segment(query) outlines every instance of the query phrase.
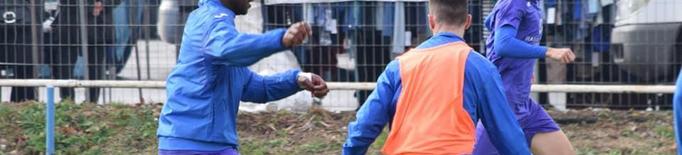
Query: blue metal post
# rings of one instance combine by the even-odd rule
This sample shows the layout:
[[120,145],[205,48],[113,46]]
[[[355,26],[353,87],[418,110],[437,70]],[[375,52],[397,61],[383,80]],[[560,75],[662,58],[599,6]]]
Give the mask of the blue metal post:
[[55,108],[54,101],[54,86],[48,84],[47,88],[46,119],[46,155],[51,155],[55,154],[54,143],[54,112]]

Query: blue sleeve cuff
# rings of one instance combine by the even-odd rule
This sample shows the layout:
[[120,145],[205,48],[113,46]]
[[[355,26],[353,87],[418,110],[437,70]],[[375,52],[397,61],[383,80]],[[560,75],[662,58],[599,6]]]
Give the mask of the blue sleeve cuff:
[[288,49],[288,48],[284,46],[283,41],[284,40],[282,40],[286,32],[286,29],[282,28],[278,28],[267,32],[272,34],[271,36],[277,39],[271,39],[277,43],[272,43],[272,45],[276,45],[277,49],[276,51],[280,51]]
[[298,74],[302,72],[298,69],[290,69],[292,70],[287,71],[291,73],[290,76],[290,85],[292,88],[293,86],[295,90],[299,91],[303,90],[298,84],[297,80],[298,81],[297,77],[298,79]]
[[[276,92],[279,93],[283,93],[283,95],[276,95],[279,96],[284,96],[284,97],[295,94],[299,91],[303,90],[298,84],[297,80],[298,76],[298,74],[302,72],[298,69],[290,69],[292,70],[288,70],[282,74],[277,75],[281,75],[283,80],[287,80],[286,81],[282,81],[282,83],[281,87],[284,88],[282,92]],[[278,98],[282,98],[280,97],[275,97]]]
[[266,76],[262,76],[249,70],[251,78],[247,84],[243,94],[240,100],[245,101],[259,103],[264,103],[273,101],[281,99],[287,97],[296,93],[301,90],[296,80],[297,76],[300,71],[296,69],[272,75]]
[[[272,94],[273,95],[268,97],[268,102],[278,100],[287,97],[296,93],[302,90],[299,86],[297,80],[297,76],[300,72],[300,70],[296,69],[291,69],[293,70],[289,70],[282,74],[278,74],[274,75],[266,79],[269,79],[270,83],[268,90],[268,94]],[[281,81],[275,80],[281,77]],[[280,77],[274,77],[276,76],[282,76]]]
[[548,50],[548,48],[544,46],[534,46],[535,48],[539,48],[537,49],[533,49],[539,52],[536,52],[539,54],[535,56],[537,57],[540,58],[542,58],[546,57],[546,53]]

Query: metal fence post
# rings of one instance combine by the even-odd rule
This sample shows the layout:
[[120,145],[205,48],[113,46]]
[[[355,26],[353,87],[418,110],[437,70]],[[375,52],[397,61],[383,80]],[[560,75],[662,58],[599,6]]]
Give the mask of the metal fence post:
[[[37,78],[39,72],[38,72],[40,65],[40,49],[41,49],[38,44],[43,42],[42,41],[40,36],[39,35],[43,33],[39,33],[40,29],[37,27],[39,26],[38,21],[38,9],[35,8],[40,6],[37,4],[36,0],[31,0],[30,3],[33,6],[30,6],[31,29],[32,55],[32,61],[30,61],[34,64],[31,64],[33,77],[30,78]],[[32,90],[35,96],[39,96],[38,92],[39,92],[37,89],[33,88]]]
[[[79,0],[80,23],[81,45],[81,49],[83,56],[84,64],[85,62],[84,74],[83,76],[85,80],[89,80],[89,72],[88,41],[88,36],[86,24],[87,24],[86,11],[85,7],[87,4],[85,0]],[[85,89],[85,95],[86,101],[90,101],[90,89]]]
[[[140,50],[139,45],[137,40],[135,40],[132,48],[134,49],[135,53],[136,68],[137,80],[140,81],[142,80],[140,58]],[[138,92],[139,98],[140,103],[144,103],[143,91],[142,88],[138,88]],[[139,31],[140,28],[136,29],[132,29],[133,31],[132,30],[133,35],[137,36],[141,35],[142,32]],[[133,18],[129,18],[129,23],[134,26],[137,24]],[[146,3],[142,5],[144,6],[137,6],[140,7],[146,7]],[[147,8],[143,8],[143,12],[147,10]],[[127,0],[125,3],[131,4]],[[139,25],[144,25],[145,22],[141,22],[143,23]],[[149,18],[145,16],[144,18]],[[134,30],[138,30],[138,31],[134,31]],[[139,11],[139,9],[136,10]]]
[[[146,24],[152,23],[150,21],[150,17],[149,9],[145,8],[143,11],[144,20],[141,25],[143,25],[142,31],[143,30],[144,31],[145,45],[146,62],[147,76],[147,80],[151,80],[150,58],[150,41],[149,41],[151,36],[149,27],[150,26]],[[145,7],[147,7],[146,4]],[[180,44],[182,43],[177,43]]]
[[54,86],[50,85],[47,85],[47,93],[46,114],[46,155],[51,155],[55,154],[54,141],[54,109],[55,111],[54,102]]

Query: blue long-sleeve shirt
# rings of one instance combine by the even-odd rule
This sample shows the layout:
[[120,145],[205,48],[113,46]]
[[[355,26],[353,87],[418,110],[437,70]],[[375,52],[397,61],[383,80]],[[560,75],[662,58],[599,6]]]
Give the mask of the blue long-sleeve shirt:
[[157,133],[159,140],[159,149],[168,150],[216,151],[238,147],[238,139],[236,125],[237,114],[240,101],[245,101],[261,103],[280,99],[295,93],[300,90],[296,82],[296,77],[299,71],[293,70],[269,76],[261,76],[249,70],[248,66],[273,53],[284,50],[281,40],[286,30],[280,29],[271,31],[261,35],[239,33],[235,28],[234,21],[235,14],[230,10],[224,7],[219,0],[201,0],[198,8],[191,13],[186,24],[183,36],[179,58],[175,67],[167,79],[167,91],[168,99],[161,112]]
[[[529,147],[526,143],[524,135],[515,117],[507,104],[507,100],[504,94],[501,78],[495,66],[482,56],[475,52],[471,52],[466,60],[464,86],[464,94],[463,105],[471,117],[473,122],[480,120],[485,126],[495,145],[499,149],[502,154],[530,154]],[[400,76],[400,68],[399,61],[393,60],[387,66],[385,70],[380,76],[377,81],[377,86],[357,113],[355,121],[350,123],[348,127],[348,133],[346,141],[343,147],[343,154],[364,154],[375,139],[382,131],[386,124],[392,122],[402,88]],[[429,39],[416,48],[426,48],[433,47],[453,42],[462,41],[461,38],[451,33],[440,33]]]
[[676,88],[673,99],[674,122],[675,138],[677,146],[677,153],[678,155],[682,155],[682,145],[681,147],[682,139],[682,134],[680,130],[682,130],[682,118],[682,72],[681,70],[676,83]]

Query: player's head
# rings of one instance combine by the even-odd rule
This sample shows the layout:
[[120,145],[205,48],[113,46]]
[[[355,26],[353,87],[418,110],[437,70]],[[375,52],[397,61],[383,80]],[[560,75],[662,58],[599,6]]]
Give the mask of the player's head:
[[468,0],[429,0],[429,24],[433,33],[438,28],[444,27],[453,28],[461,28],[468,29],[471,24],[471,15],[468,14]]
[[248,10],[251,6],[249,3],[254,0],[221,0],[221,1],[223,4],[224,5],[231,10],[237,15],[242,15],[246,14]]

